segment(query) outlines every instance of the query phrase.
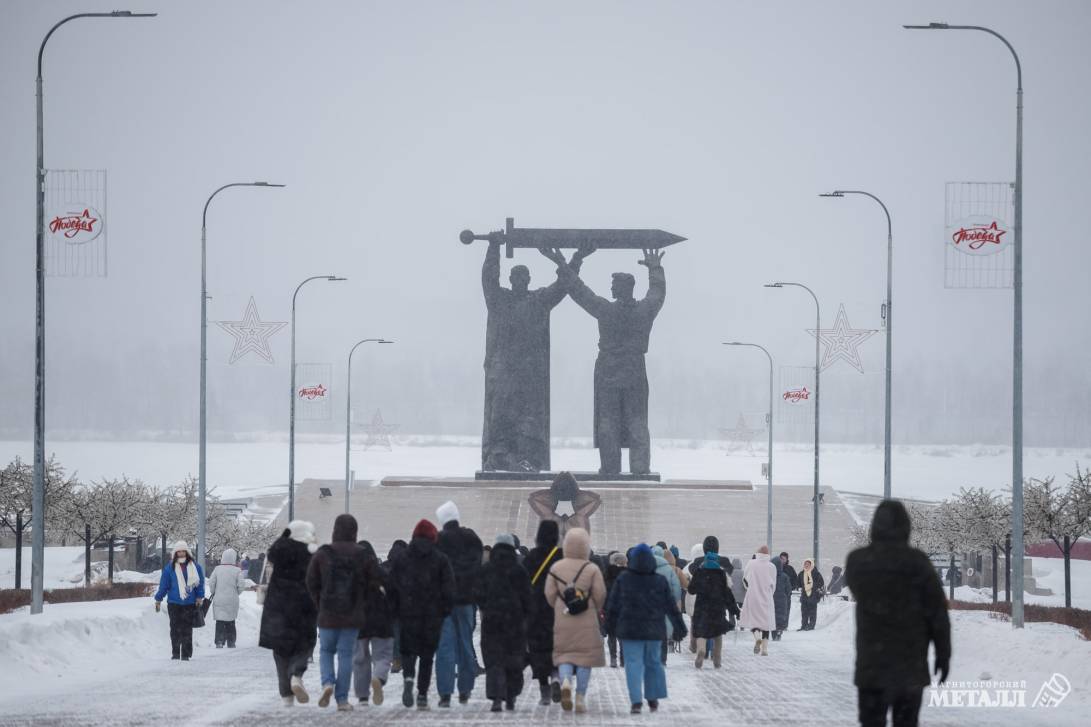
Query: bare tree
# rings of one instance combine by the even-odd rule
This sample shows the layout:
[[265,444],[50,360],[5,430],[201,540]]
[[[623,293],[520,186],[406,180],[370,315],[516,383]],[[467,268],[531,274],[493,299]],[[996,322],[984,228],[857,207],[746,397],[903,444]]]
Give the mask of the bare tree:
[[[15,589],[21,588],[22,574],[22,547],[24,531],[28,530],[32,521],[33,500],[32,467],[17,457],[0,472],[0,526],[9,530],[15,535],[16,542],[15,559]],[[45,519],[48,528],[55,522],[58,511],[63,508],[64,502],[76,484],[75,475],[67,476],[63,466],[51,456],[46,465],[45,490],[45,500],[46,506]]]
[[115,534],[119,531],[127,531],[139,518],[140,509],[148,497],[148,489],[138,480],[131,480],[124,476],[119,479],[108,479],[76,489],[68,500],[64,519],[67,531],[85,544],[85,585],[91,585],[91,548],[94,543],[108,537],[111,557],[109,577],[112,581],[112,550]]
[[1077,463],[1075,475],[1069,475],[1069,484],[1063,489],[1054,485],[1054,477],[1029,480],[1025,493],[1025,512],[1029,530],[1037,536],[1048,538],[1058,547],[1064,557],[1065,585],[1065,606],[1071,608],[1071,587],[1070,564],[1072,548],[1080,538],[1091,532],[1091,472],[1081,469]]

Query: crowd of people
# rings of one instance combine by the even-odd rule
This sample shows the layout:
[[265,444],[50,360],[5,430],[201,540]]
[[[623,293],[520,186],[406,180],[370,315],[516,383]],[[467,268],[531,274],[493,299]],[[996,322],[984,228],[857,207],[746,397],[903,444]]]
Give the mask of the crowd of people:
[[[263,603],[259,645],[272,651],[284,706],[311,700],[302,678],[318,645],[321,690],[317,705],[351,712],[350,690],[359,704],[381,704],[390,674],[402,673],[402,705],[427,710],[433,679],[440,709],[468,702],[481,675],[492,712],[515,711],[527,667],[539,687],[538,705],[559,704],[564,711],[586,712],[593,668],[624,667],[632,714],[656,710],[667,696],[666,657],[688,645],[695,669],[723,667],[723,637],[735,629],[752,634],[754,655],[765,656],[787,629],[793,591],[799,591],[801,631],[814,630],[827,583],[809,558],[797,572],[785,551],[773,557],[763,544],[746,561],[721,554],[719,540],[710,534],[683,559],[676,545],[638,543],[624,552],[594,554],[587,530],[571,527],[562,538],[556,521],[541,521],[532,550],[520,545],[515,534],[502,533],[486,546],[472,529],[462,526],[456,504],[447,501],[436,512],[439,528],[426,518],[417,523],[408,542],[397,540],[382,561],[368,541],[358,539],[358,523],[349,513],[336,517],[330,543],[319,547],[312,523],[294,520],[268,550],[261,592]],[[887,501],[876,511],[871,546],[853,552],[845,569],[834,567],[830,592],[850,588],[857,600],[857,683],[862,724],[884,724],[888,709],[904,724],[913,724],[928,677],[927,645],[936,645],[936,672],[945,681],[950,655],[949,625],[941,585],[926,556],[908,546],[909,518],[901,504]],[[162,575],[155,608],[167,597],[174,659],[192,657],[192,625],[207,596],[215,598],[216,646],[235,647],[239,595],[249,584],[229,548],[208,580],[185,543],[178,543]],[[480,620],[481,666],[473,639]]]

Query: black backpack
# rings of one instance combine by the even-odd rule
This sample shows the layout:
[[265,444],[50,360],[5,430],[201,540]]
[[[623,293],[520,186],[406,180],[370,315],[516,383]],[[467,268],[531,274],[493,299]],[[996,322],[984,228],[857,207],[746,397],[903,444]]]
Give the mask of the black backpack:
[[571,584],[567,583],[550,571],[549,575],[565,586],[560,595],[566,607],[566,613],[570,615],[577,615],[586,611],[589,606],[589,593],[577,587],[576,584],[583,571],[591,562],[585,562],[578,571]]

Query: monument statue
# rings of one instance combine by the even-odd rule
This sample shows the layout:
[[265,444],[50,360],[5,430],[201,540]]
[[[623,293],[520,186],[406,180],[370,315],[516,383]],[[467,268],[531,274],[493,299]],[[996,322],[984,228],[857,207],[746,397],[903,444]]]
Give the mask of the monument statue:
[[[487,311],[484,419],[482,441],[482,470],[535,472],[550,469],[550,312],[566,296],[566,284],[559,278],[547,287],[530,290],[530,272],[523,264],[512,267],[509,277],[511,288],[503,288],[500,283],[500,241],[490,241],[482,269],[482,285]],[[583,257],[577,252],[566,266],[578,271]]]
[[[646,297],[639,301],[634,298],[635,277],[627,273],[613,273],[611,289],[613,302],[597,295],[580,280],[577,269],[567,263],[558,249],[542,250],[542,254],[557,263],[559,275],[572,299],[599,322],[599,352],[594,369],[594,444],[599,450],[602,474],[617,474],[621,472],[621,448],[629,448],[630,473],[650,474],[650,436],[648,428],[648,386],[645,363],[652,323],[663,305],[666,291],[665,274],[661,263],[664,252],[654,249],[643,249],[644,258],[640,263],[648,268],[649,288]],[[580,261],[595,250],[593,246],[585,246],[573,257]]]
[[535,491],[529,495],[528,502],[533,512],[543,520],[552,520],[558,523],[561,539],[570,528],[581,528],[591,533],[590,517],[601,506],[601,498],[597,493],[581,489],[572,474],[568,472],[561,472],[554,480],[550,488]]

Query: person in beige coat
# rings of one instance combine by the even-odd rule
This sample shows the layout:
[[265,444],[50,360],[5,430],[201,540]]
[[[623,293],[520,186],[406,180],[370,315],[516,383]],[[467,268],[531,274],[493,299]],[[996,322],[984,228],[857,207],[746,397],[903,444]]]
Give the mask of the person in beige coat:
[[[574,676],[576,687],[575,712],[586,712],[586,694],[592,668],[606,665],[598,614],[604,609],[607,595],[603,576],[599,568],[590,561],[590,536],[583,528],[573,528],[566,533],[563,544],[563,558],[551,567],[544,591],[545,600],[554,610],[554,631],[553,660],[562,681],[561,694],[562,709],[568,711],[573,709],[572,689]],[[587,599],[587,608],[578,614],[571,614],[562,593],[570,586]]]

